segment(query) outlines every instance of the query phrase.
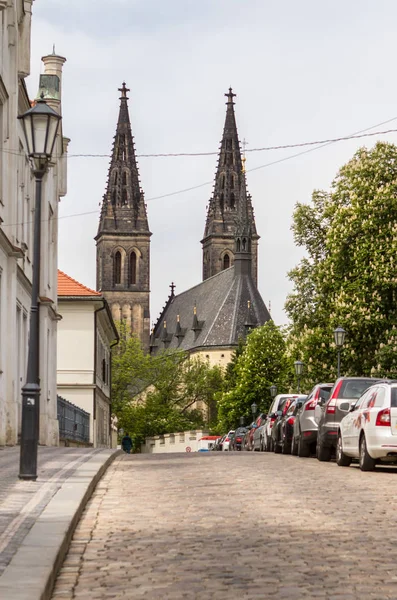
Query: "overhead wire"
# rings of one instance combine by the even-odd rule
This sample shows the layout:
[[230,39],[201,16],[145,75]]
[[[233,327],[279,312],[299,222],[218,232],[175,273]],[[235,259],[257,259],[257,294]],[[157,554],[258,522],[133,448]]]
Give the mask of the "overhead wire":
[[[338,142],[365,137],[385,134],[397,132],[397,129],[392,129],[385,131],[364,133],[391,122],[397,120],[397,116],[390,119],[358,131],[346,136],[313,142],[306,142],[302,143],[250,149],[245,149],[245,152],[251,151],[252,152],[258,151],[286,149],[295,147],[316,146],[305,150],[259,166],[246,169],[246,172],[252,172],[278,164],[320,149]],[[145,203],[181,194],[201,188],[213,184],[213,180],[190,187],[145,199]],[[201,156],[218,155],[220,151],[208,153],[185,153],[169,154],[147,155],[137,155],[137,157],[177,156]],[[94,214],[98,214],[101,209],[70,214],[56,217],[58,220]],[[69,157],[104,157],[108,158],[112,155],[95,155],[83,154],[81,155],[72,155]],[[21,223],[7,224],[2,222],[1,227],[13,227],[21,225]],[[13,152],[18,155],[22,152]],[[33,222],[29,221],[26,224]]]

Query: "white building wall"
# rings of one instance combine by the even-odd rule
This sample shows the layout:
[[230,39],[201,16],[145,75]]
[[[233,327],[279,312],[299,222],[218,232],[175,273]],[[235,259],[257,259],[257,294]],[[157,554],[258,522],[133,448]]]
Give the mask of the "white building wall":
[[59,298],[59,309],[62,319],[58,325],[58,351],[57,384],[58,394],[72,403],[90,413],[90,442],[95,447],[111,447],[110,416],[110,346],[115,337],[113,329],[106,311],[97,309],[102,308],[103,302],[100,298],[94,301],[86,300],[63,300]]
[[145,444],[142,444],[141,449],[141,453],[150,453],[152,454],[159,453],[198,452],[198,443],[201,438],[206,436],[210,433],[205,430],[194,430],[196,431],[181,432],[159,436],[150,437],[145,440]]
[[[9,0],[0,4],[0,271],[1,275],[0,290],[0,446],[17,444],[20,432],[21,414],[21,388],[25,382],[27,365],[33,244],[33,223],[35,203],[35,185],[30,165],[25,153],[21,124],[16,117],[31,107],[24,80],[30,71],[30,39],[32,0]],[[66,193],[66,163],[64,157],[55,161],[55,166],[49,170],[43,182],[42,207],[41,273],[40,296],[44,299],[40,307],[40,377],[41,387],[40,444],[58,444],[58,429],[56,395],[56,339],[57,317],[57,221],[59,197]],[[58,156],[67,148],[60,132],[55,151]],[[55,57],[62,65],[65,59]],[[61,104],[59,100],[56,109],[61,111]]]

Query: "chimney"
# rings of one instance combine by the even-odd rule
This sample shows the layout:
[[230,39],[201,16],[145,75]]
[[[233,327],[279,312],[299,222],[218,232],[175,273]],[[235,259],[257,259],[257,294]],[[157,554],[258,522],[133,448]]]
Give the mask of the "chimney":
[[62,114],[62,106],[61,102],[62,98],[62,71],[66,58],[60,56],[55,53],[55,45],[54,45],[52,54],[42,57],[42,60],[44,64],[44,74],[40,75],[40,83],[38,97],[44,94],[44,98],[49,106],[50,106],[60,114]]

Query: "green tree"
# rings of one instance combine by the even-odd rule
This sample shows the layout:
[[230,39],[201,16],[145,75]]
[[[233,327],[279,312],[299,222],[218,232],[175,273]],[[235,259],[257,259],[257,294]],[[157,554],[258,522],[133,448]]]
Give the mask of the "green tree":
[[283,331],[270,320],[263,326],[252,330],[248,336],[244,350],[237,359],[235,367],[236,377],[234,386],[224,392],[218,403],[220,429],[225,430],[238,425],[240,418],[244,417],[246,424],[251,418],[251,405],[255,402],[262,413],[267,411],[271,403],[270,386],[275,384],[279,390],[287,390],[289,386],[290,366],[286,353],[285,337]]
[[292,322],[288,345],[290,357],[298,355],[308,366],[307,378],[313,382],[336,376],[336,354],[332,332],[336,326],[342,325],[348,333],[342,353],[342,372],[351,375],[368,375],[372,373],[395,376],[397,365],[390,350],[395,344],[393,329],[397,324],[397,278],[395,272],[395,259],[397,247],[397,147],[387,143],[378,143],[371,149],[361,148],[339,172],[333,183],[330,194],[316,192],[310,207],[299,205],[295,209],[293,229],[296,243],[305,247],[308,256],[289,274],[294,284],[294,291],[286,301],[286,310]]

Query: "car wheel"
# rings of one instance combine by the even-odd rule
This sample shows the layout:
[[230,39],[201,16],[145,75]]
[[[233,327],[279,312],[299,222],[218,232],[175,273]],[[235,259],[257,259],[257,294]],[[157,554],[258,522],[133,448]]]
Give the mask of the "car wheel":
[[331,448],[324,446],[321,442],[321,440],[318,440],[317,445],[316,454],[319,461],[326,462],[330,461],[331,457]]
[[298,454],[298,447],[294,436],[292,437],[291,446],[291,454],[295,456]]
[[282,454],[286,455],[291,454],[291,443],[287,441],[285,437],[284,436],[281,447]]
[[340,434],[338,437],[336,449],[336,461],[337,465],[343,467],[347,467],[351,465],[352,459],[352,458],[346,455],[343,451],[342,442],[342,438]]
[[365,435],[363,435],[360,441],[360,455],[359,462],[361,471],[374,471],[376,462],[368,453],[366,443]]
[[276,441],[272,440],[272,444],[274,453],[276,454],[281,453],[281,448],[279,444]]
[[301,437],[300,436],[298,443],[298,448],[297,453],[299,457],[309,457],[310,455],[310,446],[303,441]]

